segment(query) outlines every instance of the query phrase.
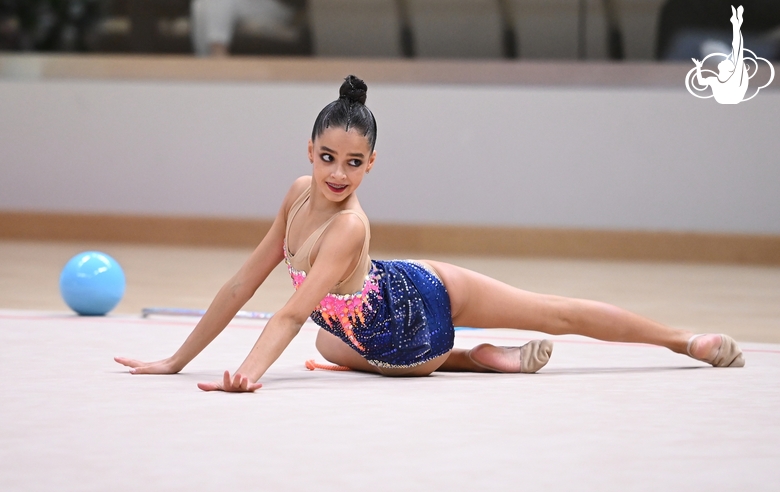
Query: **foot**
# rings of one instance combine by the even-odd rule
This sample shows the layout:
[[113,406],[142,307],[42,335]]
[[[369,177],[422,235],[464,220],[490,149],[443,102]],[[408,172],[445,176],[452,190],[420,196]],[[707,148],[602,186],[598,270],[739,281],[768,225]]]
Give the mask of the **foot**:
[[733,24],[737,24],[741,26],[743,22],[743,15],[744,9],[741,5],[738,9],[735,9],[732,5],[731,10],[732,8],[732,16],[730,20]]
[[553,343],[548,340],[534,340],[520,347],[499,347],[489,344],[481,344],[470,350],[468,355],[476,364],[490,370],[503,373],[535,373],[547,364],[552,353]]
[[726,335],[708,334],[699,334],[691,337],[688,342],[687,349],[688,355],[695,359],[708,363],[716,367],[743,367],[745,363],[743,355],[736,342],[730,337]]
[[733,26],[734,25],[740,25],[741,27],[742,21],[742,13],[744,9],[738,11],[732,6],[731,5],[732,15],[730,19],[729,19]]

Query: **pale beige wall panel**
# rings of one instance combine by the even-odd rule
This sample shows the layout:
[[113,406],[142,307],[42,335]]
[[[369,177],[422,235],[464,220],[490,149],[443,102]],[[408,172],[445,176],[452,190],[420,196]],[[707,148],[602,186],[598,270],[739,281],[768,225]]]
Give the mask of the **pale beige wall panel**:
[[308,13],[312,34],[314,51],[317,56],[340,57],[360,56],[365,57],[397,57],[401,55],[399,15],[396,0],[308,0]]

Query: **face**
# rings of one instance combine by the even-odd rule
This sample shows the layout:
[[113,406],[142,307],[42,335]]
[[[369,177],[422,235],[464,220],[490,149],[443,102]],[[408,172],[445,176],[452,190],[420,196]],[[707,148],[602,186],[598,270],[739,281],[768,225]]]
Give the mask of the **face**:
[[732,63],[728,60],[723,60],[718,64],[719,74],[720,75],[728,74],[734,70],[734,64]]
[[367,139],[361,134],[351,129],[347,132],[342,128],[329,128],[313,141],[309,141],[308,152],[309,158],[313,165],[313,183],[327,199],[336,202],[341,202],[352,194],[359,186],[364,176],[373,166],[376,156],[376,152],[371,150]]

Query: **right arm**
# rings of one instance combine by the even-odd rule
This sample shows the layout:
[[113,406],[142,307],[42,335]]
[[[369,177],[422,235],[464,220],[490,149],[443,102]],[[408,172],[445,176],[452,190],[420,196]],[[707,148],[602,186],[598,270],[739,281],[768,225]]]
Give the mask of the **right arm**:
[[309,177],[302,177],[297,179],[289,191],[269,231],[248,259],[231,279],[220,289],[208,309],[180,348],[169,358],[150,363],[125,358],[117,357],[115,361],[131,368],[131,373],[142,374],[170,374],[179,372],[210,343],[220,334],[236,314],[253,295],[270,273],[283,259],[283,245],[286,228],[287,214],[292,204],[310,183]]
[[702,77],[701,70],[703,62],[701,62],[698,60],[694,58],[692,58],[692,59],[696,66],[696,75],[698,84],[702,86],[703,87],[709,85],[709,77],[705,79],[705,78]]

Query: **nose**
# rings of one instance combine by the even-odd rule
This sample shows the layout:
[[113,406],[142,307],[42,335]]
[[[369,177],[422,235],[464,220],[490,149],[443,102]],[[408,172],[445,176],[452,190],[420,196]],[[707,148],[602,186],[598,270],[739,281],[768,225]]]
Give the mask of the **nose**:
[[338,180],[346,178],[346,173],[343,167],[343,165],[339,165],[334,168],[334,169],[331,175],[334,179],[338,179]]

